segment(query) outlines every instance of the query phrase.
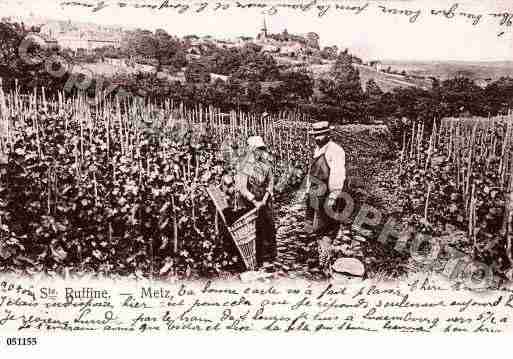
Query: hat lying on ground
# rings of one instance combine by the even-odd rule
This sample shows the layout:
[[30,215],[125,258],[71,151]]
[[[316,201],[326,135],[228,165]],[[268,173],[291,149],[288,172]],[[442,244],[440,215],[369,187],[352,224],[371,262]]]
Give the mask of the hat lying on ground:
[[339,258],[332,266],[333,274],[337,274],[342,276],[363,278],[365,274],[365,268],[362,262],[357,259],[353,258]]
[[329,121],[321,121],[313,124],[312,129],[309,133],[311,135],[322,135],[330,133],[333,129],[334,127],[329,125]]
[[255,148],[266,147],[266,146],[261,136],[251,136],[253,137],[249,137],[247,141],[248,146]]

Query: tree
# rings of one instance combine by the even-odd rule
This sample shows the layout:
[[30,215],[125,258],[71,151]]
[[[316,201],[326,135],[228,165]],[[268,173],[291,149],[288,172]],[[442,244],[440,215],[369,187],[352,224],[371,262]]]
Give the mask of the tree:
[[366,98],[366,113],[368,117],[376,120],[384,118],[384,111],[381,100],[383,95],[383,91],[381,89],[377,84],[374,79],[369,79],[366,84],[365,96]]
[[[71,62],[63,53],[59,53],[59,47],[48,45],[44,39],[36,34],[31,34],[20,24],[8,22],[0,22],[0,76],[3,80],[3,86],[6,88],[13,87],[16,80],[21,91],[29,91],[36,87],[46,87],[48,95],[63,88],[64,84],[69,77],[67,65]],[[60,55],[64,60],[54,61],[53,55]]]
[[246,90],[246,95],[249,102],[250,103],[257,103],[258,100],[261,94],[262,88],[260,82],[257,82],[253,81],[248,83]]
[[230,77],[227,83],[227,98],[226,100],[235,108],[239,109],[242,101],[243,88],[240,80],[236,78]]
[[320,94],[319,99],[320,104],[325,105],[326,110],[335,117],[329,119],[334,122],[363,121],[366,117],[361,115],[365,112],[363,91],[361,86],[359,72],[352,64],[353,56],[349,54],[347,49],[340,53],[328,74],[319,79],[318,88]]
[[368,97],[373,98],[380,98],[383,94],[383,92],[374,79],[369,79],[366,84],[366,88],[365,92]]
[[210,73],[208,67],[204,63],[199,61],[196,61],[189,64],[185,72],[185,77],[187,82],[196,84],[197,83],[206,83],[210,82],[211,78]]
[[174,69],[181,69],[181,68],[186,66],[187,64],[187,59],[184,51],[182,50],[178,50],[175,55],[171,60],[171,61],[170,65],[174,67]]
[[241,50],[244,54],[251,53],[253,53],[250,55],[253,55],[260,52],[262,50],[262,46],[254,43],[253,42],[249,42],[245,44],[244,45]]
[[138,30],[128,35],[126,44],[133,54],[155,60],[157,64],[156,68],[156,72],[160,72],[163,65],[168,65],[172,63],[174,58],[180,50],[180,42],[175,38],[170,35],[164,30],[158,29],[153,33],[147,30]]
[[305,69],[298,70],[292,70],[286,71],[280,75],[282,81],[283,81],[282,87],[285,94],[285,98],[291,102],[304,101],[309,100],[313,93],[314,82],[312,73]]
[[474,78],[474,72],[469,70],[463,69],[458,69],[454,74],[454,78],[465,78],[470,79]]
[[278,66],[274,58],[270,55],[250,52],[244,59],[244,63],[234,72],[233,77],[241,80],[250,81],[274,81],[279,80],[280,75]]
[[513,109],[513,78],[509,77],[502,77],[496,81],[491,83],[485,88],[484,93],[485,101],[484,99],[484,104],[486,107],[485,112],[493,114],[499,113],[503,114],[507,114],[508,110]]
[[337,55],[339,51],[337,46],[335,45],[331,46],[327,46],[323,48],[320,52],[320,55],[322,59],[328,60],[332,60],[337,58]]
[[429,77],[429,78],[432,82],[432,89],[436,91],[438,91],[440,88],[440,80],[436,77]]
[[483,110],[484,92],[485,91],[475,84],[473,80],[463,77],[459,77],[443,81],[440,87],[441,105],[445,116],[458,116],[465,112],[469,112],[474,115],[488,115]]
[[361,101],[363,94],[361,86],[359,72],[352,64],[352,57],[347,50],[340,53],[327,76],[321,78],[319,84],[319,89],[322,95],[322,98],[321,102],[332,105],[341,105],[339,104],[355,101]]
[[22,68],[26,65],[19,56],[18,50],[26,34],[24,30],[20,25],[6,22],[0,22],[0,76],[3,78],[20,74]]
[[244,60],[243,55],[240,49],[232,48],[228,49],[224,49],[218,48],[209,56],[208,61],[208,65],[211,71],[214,73],[220,74],[228,76],[232,75],[242,64]]

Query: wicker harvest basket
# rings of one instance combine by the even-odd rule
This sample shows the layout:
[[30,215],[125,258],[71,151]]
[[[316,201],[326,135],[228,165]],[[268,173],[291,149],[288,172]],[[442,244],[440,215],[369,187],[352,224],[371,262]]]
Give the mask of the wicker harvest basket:
[[207,192],[211,198],[216,208],[218,215],[221,217],[234,241],[241,255],[246,267],[250,271],[254,271],[257,265],[256,260],[256,220],[258,216],[258,210],[254,209],[249,212],[237,220],[229,227],[223,213],[224,209],[228,208],[228,204],[226,200],[226,195],[216,186],[212,185],[207,188]]
[[249,212],[236,221],[228,228],[233,238],[245,264],[248,270],[253,271],[255,270],[257,265],[256,260],[256,220],[258,216],[258,209],[254,209]]

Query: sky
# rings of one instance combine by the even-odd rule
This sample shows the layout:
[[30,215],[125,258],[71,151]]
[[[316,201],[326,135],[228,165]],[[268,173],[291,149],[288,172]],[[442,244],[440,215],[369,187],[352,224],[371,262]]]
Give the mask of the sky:
[[[317,32],[321,38],[321,45],[337,45],[365,59],[428,61],[513,61],[513,35],[512,26],[500,26],[500,19],[492,17],[490,13],[508,12],[513,13],[513,0],[462,0],[457,3],[454,17],[449,19],[442,14],[432,15],[431,10],[448,10],[456,3],[452,1],[430,0],[374,1],[356,0],[337,1],[315,0],[239,0],[243,4],[263,2],[268,6],[263,9],[236,9],[234,0],[183,0],[179,1],[169,0],[169,4],[188,4],[193,9],[179,15],[176,9],[166,8],[160,10],[135,8],[134,4],[161,5],[164,0],[122,0],[129,5],[123,8],[118,7],[119,0],[105,0],[107,7],[97,12],[92,12],[91,8],[62,5],[63,1],[47,0],[0,0],[0,13],[7,15],[35,15],[57,19],[90,22],[107,25],[117,25],[151,29],[162,28],[173,34],[180,36],[189,34],[208,35],[218,38],[230,38],[241,35],[256,36],[265,18],[269,31],[275,33],[286,29],[291,33]],[[279,7],[277,14],[263,13],[273,5],[284,4],[313,4],[309,11],[289,10]],[[335,4],[346,7],[367,6],[359,15],[352,10],[335,10]],[[473,20],[459,13],[483,15],[476,26],[472,24]],[[218,1],[231,5],[227,10],[213,11]],[[409,14],[384,13],[384,9],[410,10]],[[317,6],[331,6],[323,17],[319,17]],[[199,13],[193,11],[203,2],[209,3],[206,9]],[[96,5],[100,0],[78,0],[77,2]]]

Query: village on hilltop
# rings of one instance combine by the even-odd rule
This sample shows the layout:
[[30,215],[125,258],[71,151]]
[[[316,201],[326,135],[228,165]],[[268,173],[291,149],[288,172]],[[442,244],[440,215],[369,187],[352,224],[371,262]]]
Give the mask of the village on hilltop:
[[[225,49],[236,48],[242,48],[249,44],[257,45],[262,53],[266,53],[273,57],[278,64],[295,67],[306,67],[313,72],[316,77],[326,73],[337,55],[339,48],[335,45],[321,48],[319,34],[312,32],[300,33],[289,33],[287,29],[277,32],[270,31],[268,24],[264,17],[261,27],[255,32],[255,36],[238,36],[226,39],[216,38],[212,36],[186,35],[181,39],[186,45],[184,49],[187,61],[201,61],[205,59],[205,54],[213,47]],[[23,24],[26,28],[30,28],[39,33],[48,45],[55,45],[63,49],[69,50],[75,53],[93,54],[98,50],[105,48],[120,49],[128,33],[135,29],[129,29],[123,26],[107,26],[84,22],[79,22],[68,20],[51,20],[39,17],[31,13],[29,17],[5,17],[1,19]],[[373,78],[381,86],[385,88],[417,86],[424,88],[430,87],[430,80],[423,78],[416,79],[403,73],[395,72],[385,68],[379,60],[373,59],[365,61],[353,55],[353,64],[360,69],[363,82]],[[138,71],[149,72],[153,71],[153,65],[146,63],[141,63],[140,59],[124,58],[111,58],[102,56],[102,62],[115,67],[116,72],[134,73]],[[176,73],[165,75],[174,81],[185,82],[183,70]],[[228,76],[212,73],[210,77],[213,81],[219,79],[226,81]],[[274,85],[264,83],[264,88]]]

